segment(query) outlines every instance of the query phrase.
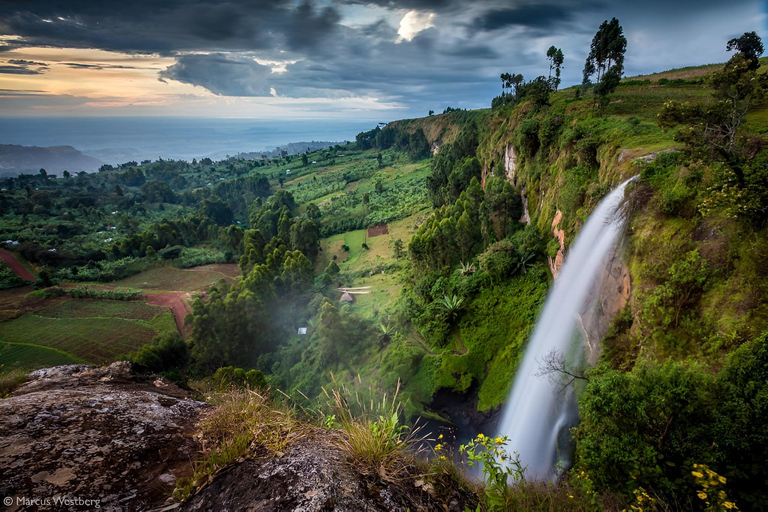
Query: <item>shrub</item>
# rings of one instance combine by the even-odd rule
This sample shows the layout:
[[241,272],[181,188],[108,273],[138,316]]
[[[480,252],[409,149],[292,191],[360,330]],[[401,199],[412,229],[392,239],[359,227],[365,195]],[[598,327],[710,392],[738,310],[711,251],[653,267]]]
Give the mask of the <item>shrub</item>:
[[92,298],[116,300],[140,300],[143,296],[143,292],[140,290],[129,288],[117,288],[113,290],[107,289],[100,289],[92,288],[87,285],[83,285],[68,291],[69,295],[74,298]]
[[128,359],[135,362],[146,366],[155,372],[164,372],[182,368],[187,364],[189,357],[187,345],[181,337],[176,333],[157,335],[153,340],[152,344],[144,345],[128,356]]
[[241,368],[236,368],[232,366],[218,368],[211,379],[215,389],[220,392],[233,388],[246,390],[250,389],[254,390],[267,388],[267,382],[265,377],[261,371],[253,369],[247,371]]

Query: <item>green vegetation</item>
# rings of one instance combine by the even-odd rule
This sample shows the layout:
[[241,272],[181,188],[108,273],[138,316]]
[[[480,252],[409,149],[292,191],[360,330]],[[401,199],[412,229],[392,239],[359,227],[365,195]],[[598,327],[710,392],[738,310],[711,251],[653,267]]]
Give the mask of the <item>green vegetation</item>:
[[34,340],[34,344],[55,349],[86,361],[99,364],[115,360],[121,354],[129,353],[143,344],[150,342],[156,334],[155,329],[147,322],[125,320],[118,318],[84,318],[80,319],[60,318],[49,318],[29,313],[16,319],[3,323],[2,341],[21,344]]
[[12,343],[0,342],[0,363],[3,373],[15,368],[26,370],[62,365],[84,363],[84,360],[73,356],[67,353],[54,348],[31,344],[21,343]]
[[95,317],[104,318],[121,318],[148,321],[168,311],[164,308],[148,305],[143,302],[137,301],[126,302],[122,301],[99,299],[80,299],[76,298],[55,305],[38,312],[38,315],[51,318],[91,318]]
[[0,261],[0,290],[25,285],[26,281],[22,279],[7,265],[2,261]]

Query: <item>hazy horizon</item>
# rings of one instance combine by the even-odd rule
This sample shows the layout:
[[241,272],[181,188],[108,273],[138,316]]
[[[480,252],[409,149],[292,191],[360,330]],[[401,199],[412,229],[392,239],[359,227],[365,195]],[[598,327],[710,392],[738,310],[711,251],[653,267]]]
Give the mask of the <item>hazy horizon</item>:
[[55,117],[51,118],[29,117],[0,117],[0,144],[47,147],[56,146],[71,146],[90,156],[111,164],[123,163],[127,161],[163,158],[188,160],[206,157],[220,159],[240,153],[267,151],[286,144],[300,142],[337,142],[354,140],[356,133],[375,127],[378,120],[277,120],[226,118],[165,117],[133,117]]

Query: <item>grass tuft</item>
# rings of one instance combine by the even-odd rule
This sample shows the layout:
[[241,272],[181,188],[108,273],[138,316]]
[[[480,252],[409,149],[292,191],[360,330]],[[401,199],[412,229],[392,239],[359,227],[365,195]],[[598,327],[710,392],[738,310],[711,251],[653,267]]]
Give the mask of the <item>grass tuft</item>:
[[377,475],[384,480],[393,482],[410,473],[413,468],[418,454],[423,450],[422,446],[428,435],[421,435],[421,427],[410,427],[401,423],[402,406],[398,399],[400,384],[399,380],[395,393],[390,397],[386,394],[379,400],[371,398],[361,399],[359,392],[352,393],[344,384],[330,392],[323,390],[338,422],[346,435],[337,437],[337,446],[347,453],[363,474]]
[[311,431],[311,427],[297,420],[291,410],[283,407],[269,399],[267,393],[262,394],[252,390],[233,390],[212,397],[209,401],[217,407],[201,421],[198,427],[202,456],[196,464],[193,477],[179,479],[173,496],[181,501],[188,498],[193,492],[209,482],[213,475],[229,464],[247,458],[258,451],[266,450],[275,454],[283,454],[290,445],[306,437]]
[[2,372],[3,368],[0,365],[0,398],[5,398],[16,388],[27,380],[27,372],[21,369],[12,369],[7,372]]

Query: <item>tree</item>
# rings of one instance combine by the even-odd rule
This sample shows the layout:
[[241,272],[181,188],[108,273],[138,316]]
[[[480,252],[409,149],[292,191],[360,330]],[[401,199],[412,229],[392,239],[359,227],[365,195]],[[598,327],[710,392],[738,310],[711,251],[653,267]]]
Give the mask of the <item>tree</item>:
[[308,164],[308,157],[306,153],[303,153],[301,157],[302,164],[303,166],[307,166]]
[[728,40],[727,47],[728,51],[736,50],[743,55],[749,61],[748,70],[753,71],[757,70],[759,66],[759,57],[764,53],[764,47],[761,38],[754,32],[745,32],[741,37]]
[[71,175],[68,170],[64,170],[62,174],[63,177],[66,178],[70,178],[71,176]]
[[404,245],[402,240],[398,238],[393,242],[394,254],[396,259],[400,259],[405,256],[406,252],[405,253]]
[[434,110],[429,110],[428,115],[430,116],[434,115]]
[[[713,105],[669,102],[665,103],[659,115],[659,123],[664,129],[679,124],[687,124],[689,128],[680,132],[676,138],[694,147],[699,146],[704,142],[711,149],[725,157],[729,158],[738,152],[737,139],[738,131],[747,114],[765,102],[768,89],[768,76],[751,68],[753,63],[751,55],[745,51],[739,51],[726,64],[722,70],[713,74],[708,81],[717,102]],[[750,36],[748,41],[752,47],[763,48],[759,36],[755,39]],[[737,47],[732,39],[728,44],[729,49]]]
[[607,96],[616,89],[623,74],[623,65],[627,44],[627,40],[623,33],[623,29],[615,17],[610,22],[606,20],[600,26],[592,41],[589,55],[588,55],[583,72],[583,83],[588,85],[592,76],[596,76],[596,82],[594,86],[595,100],[600,102],[600,118],[604,113],[604,109],[608,102]]
[[379,152],[377,155],[377,161],[378,167],[380,170],[383,166],[383,161],[382,154]]
[[[550,62],[550,68],[549,79],[553,90],[557,91],[561,80],[560,78],[562,65],[564,61],[564,55],[561,49],[556,48],[555,46],[551,46],[548,50],[546,55]],[[553,68],[555,72],[555,76],[552,80],[552,72]]]

